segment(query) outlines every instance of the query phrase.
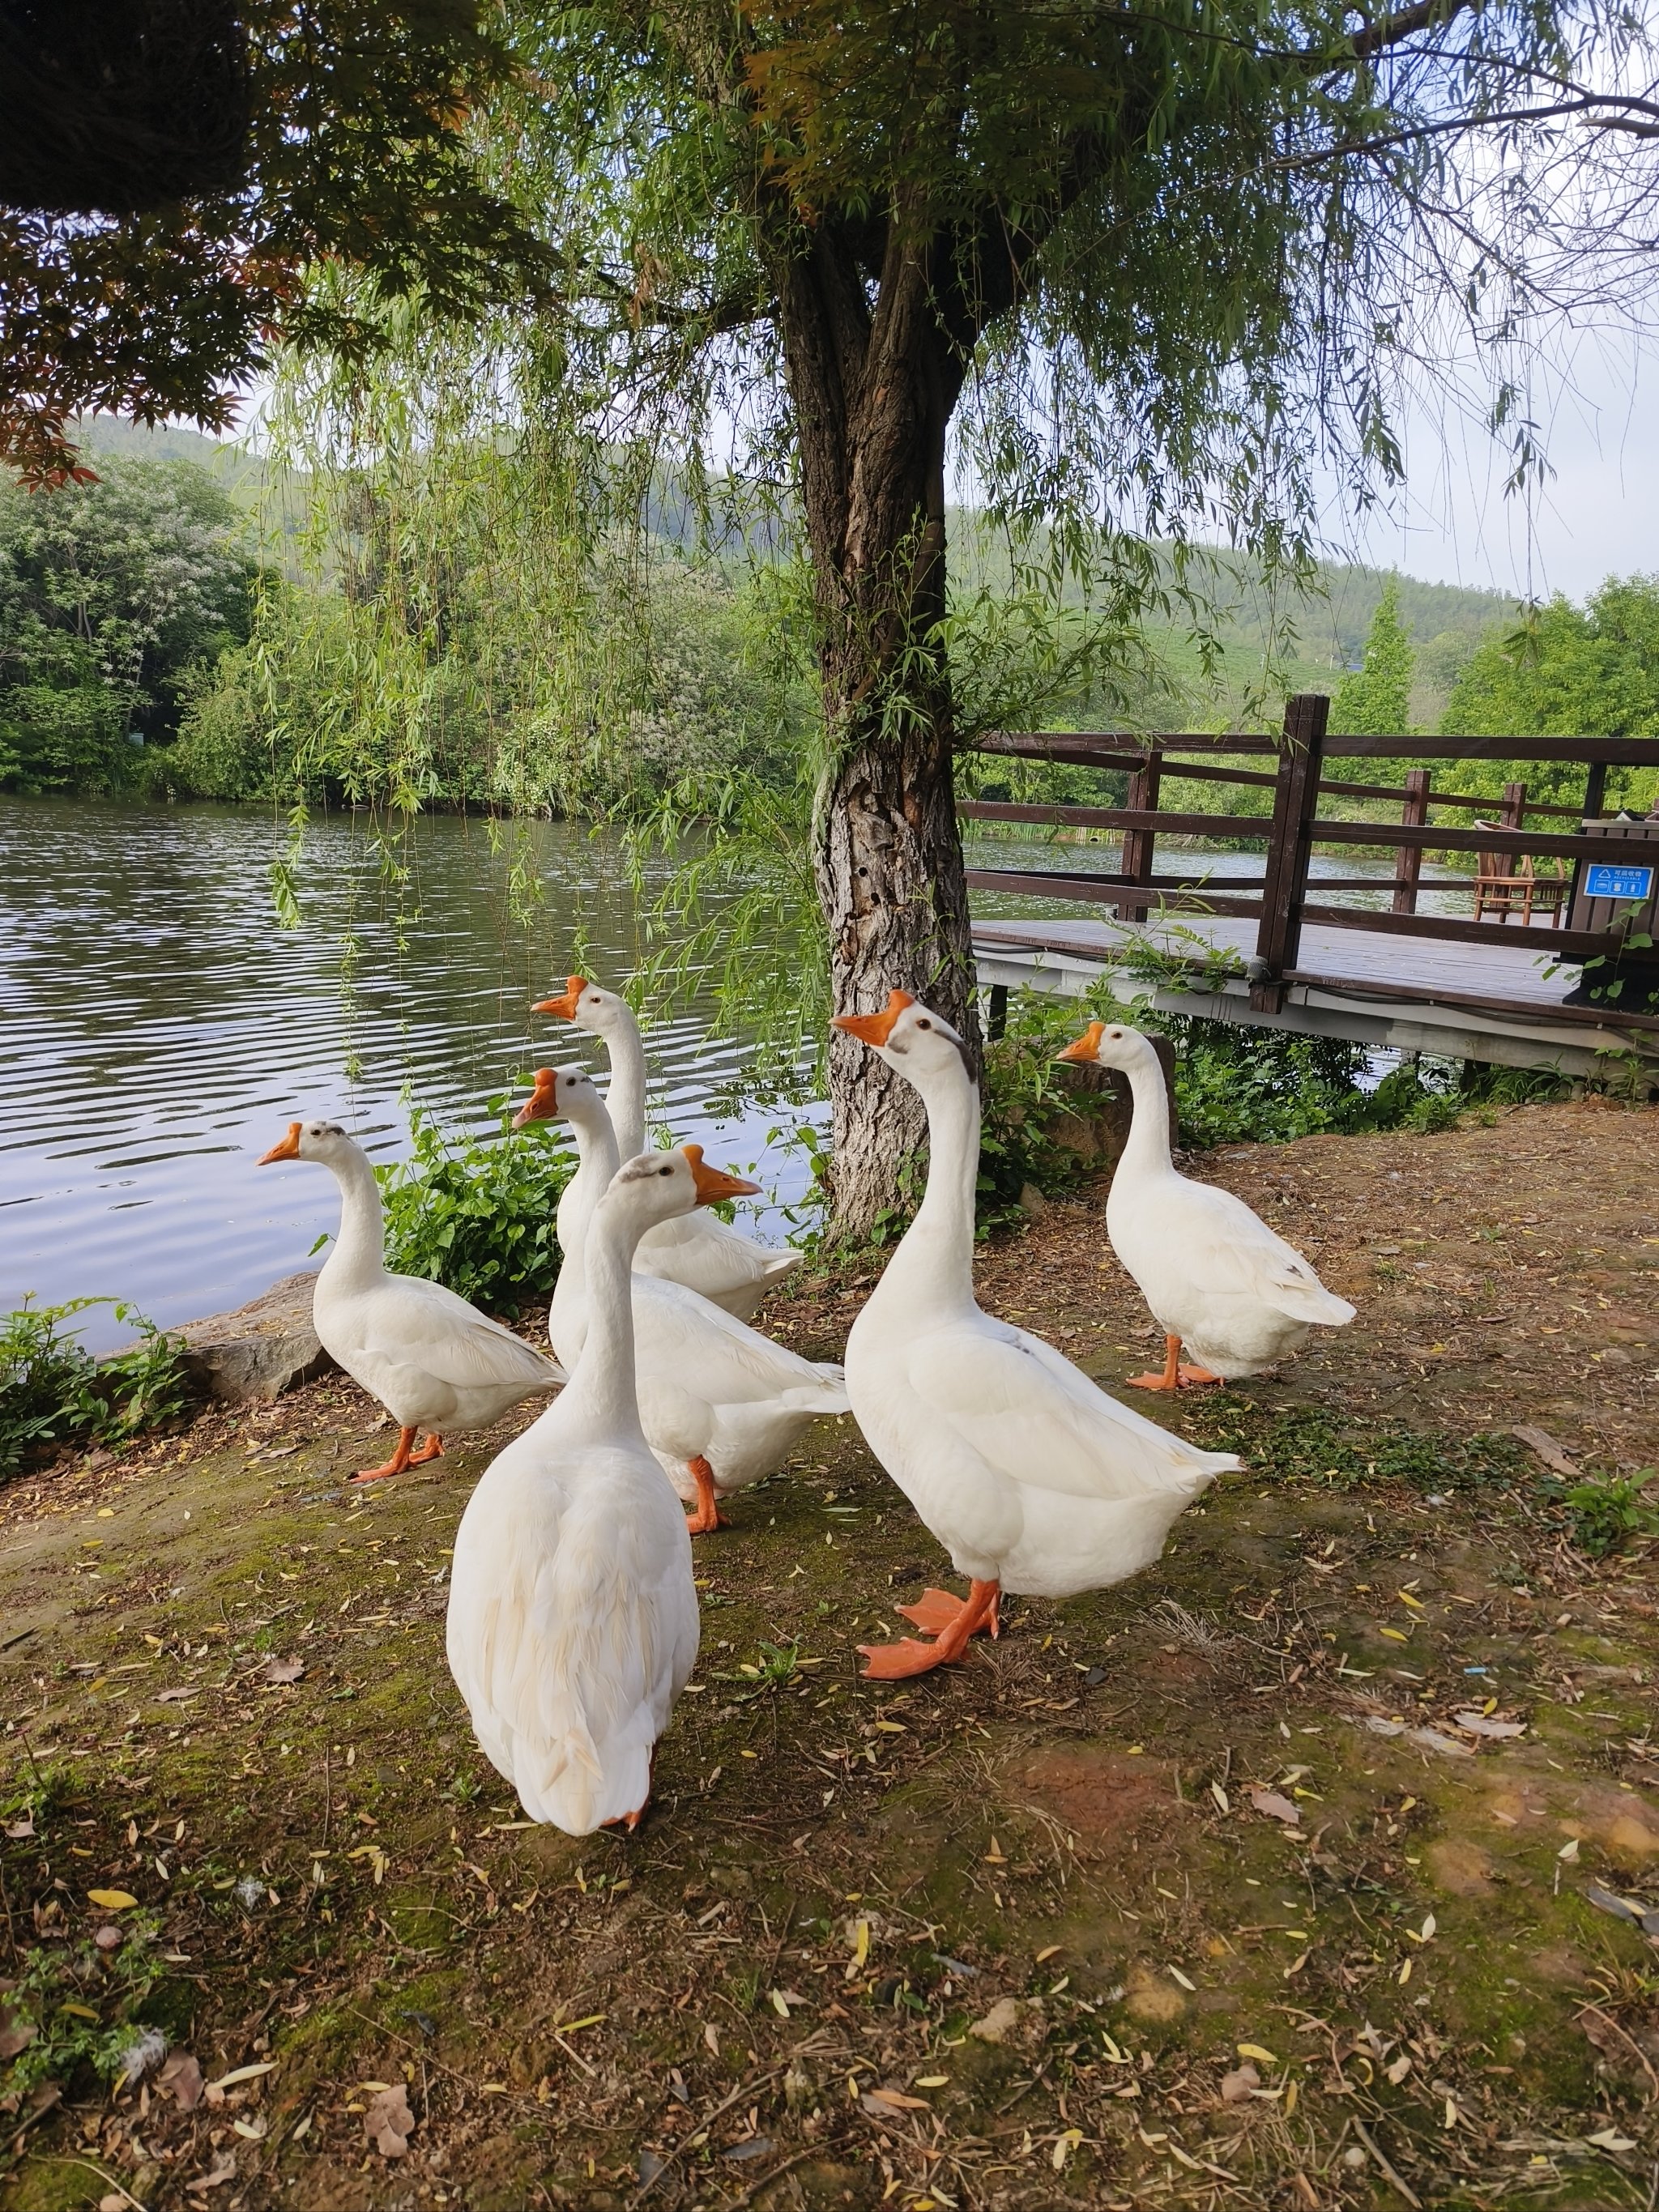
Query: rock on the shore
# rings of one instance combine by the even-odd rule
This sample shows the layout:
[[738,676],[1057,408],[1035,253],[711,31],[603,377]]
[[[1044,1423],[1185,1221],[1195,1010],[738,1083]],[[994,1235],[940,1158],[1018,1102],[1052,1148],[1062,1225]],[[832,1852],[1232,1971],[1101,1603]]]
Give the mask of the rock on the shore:
[[183,1340],[182,1363],[194,1386],[207,1395],[235,1401],[273,1400],[286,1390],[331,1370],[335,1364],[322,1347],[312,1322],[312,1304],[316,1270],[285,1277],[257,1299],[233,1311],[185,1324],[176,1334]]

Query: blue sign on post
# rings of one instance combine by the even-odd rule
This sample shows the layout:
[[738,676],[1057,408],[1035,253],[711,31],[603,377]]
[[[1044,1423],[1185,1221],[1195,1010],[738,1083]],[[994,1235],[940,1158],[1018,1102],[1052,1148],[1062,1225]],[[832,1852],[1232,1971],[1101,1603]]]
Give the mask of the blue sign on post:
[[1593,862],[1586,868],[1583,895],[1589,898],[1644,902],[1651,895],[1655,872],[1651,867]]

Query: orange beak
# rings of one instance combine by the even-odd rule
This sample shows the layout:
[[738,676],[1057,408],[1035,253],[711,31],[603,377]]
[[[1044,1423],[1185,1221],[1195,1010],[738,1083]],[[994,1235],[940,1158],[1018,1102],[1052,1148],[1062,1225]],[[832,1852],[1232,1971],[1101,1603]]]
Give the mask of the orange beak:
[[296,1121],[289,1125],[287,1136],[258,1158],[255,1164],[264,1164],[300,1158],[299,1142],[302,1124]]
[[705,1205],[720,1200],[759,1194],[762,1187],[754,1182],[704,1165],[702,1146],[688,1143],[682,1149],[691,1165],[699,1204]]
[[1091,1023],[1083,1036],[1062,1050],[1057,1056],[1060,1060],[1087,1064],[1095,1062],[1098,1042],[1104,1028],[1103,1023],[1097,1020]]
[[556,1073],[552,1069],[542,1068],[534,1072],[532,1094],[514,1115],[512,1127],[520,1129],[536,1121],[557,1117]]
[[581,995],[587,987],[586,978],[573,975],[568,977],[566,991],[562,995],[535,1003],[531,1011],[551,1015],[568,1020],[574,1018]]
[[833,1018],[832,1026],[858,1038],[872,1047],[879,1047],[884,1044],[896,1022],[905,1009],[915,1002],[912,994],[896,989],[890,992],[886,1006],[878,1013],[868,1015],[844,1015]]

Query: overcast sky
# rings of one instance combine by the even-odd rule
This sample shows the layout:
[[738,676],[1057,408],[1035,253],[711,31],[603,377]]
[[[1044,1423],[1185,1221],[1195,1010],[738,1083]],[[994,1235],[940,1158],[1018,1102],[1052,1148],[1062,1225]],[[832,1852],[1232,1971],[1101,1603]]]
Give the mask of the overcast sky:
[[1329,539],[1362,558],[1424,579],[1542,597],[1558,591],[1579,599],[1612,574],[1659,570],[1659,348],[1643,355],[1628,334],[1593,332],[1568,342],[1557,362],[1535,377],[1532,404],[1554,473],[1523,495],[1504,495],[1508,457],[1480,425],[1420,410],[1407,422],[1407,493],[1387,511],[1358,522],[1333,498],[1323,521]]

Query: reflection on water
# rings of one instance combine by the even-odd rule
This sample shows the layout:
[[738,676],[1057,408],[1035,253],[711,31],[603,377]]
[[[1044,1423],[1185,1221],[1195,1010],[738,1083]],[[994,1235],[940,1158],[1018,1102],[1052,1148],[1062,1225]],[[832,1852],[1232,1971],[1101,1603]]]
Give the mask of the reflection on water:
[[[598,1042],[527,1011],[581,957],[613,985],[632,972],[640,939],[632,890],[613,848],[570,824],[516,824],[544,893],[527,921],[514,920],[508,882],[515,854],[481,821],[445,817],[420,821],[396,852],[410,872],[402,889],[387,879],[362,823],[331,818],[308,830],[299,881],[302,927],[278,927],[269,880],[286,829],[258,809],[0,799],[0,1309],[33,1291],[44,1301],[114,1293],[167,1323],[237,1304],[295,1267],[337,1213],[333,1181],[323,1170],[252,1165],[292,1117],[334,1117],[386,1158],[407,1149],[403,1091],[456,1127],[489,1127],[487,1102],[538,1063],[570,1059],[603,1068]],[[740,1041],[714,1034],[696,1006],[650,1031],[653,1115],[732,1165],[756,1162],[776,1115],[759,1110],[733,1117],[710,1106],[743,1061]],[[762,1177],[784,1202],[799,1196],[805,1174],[795,1156],[774,1151]],[[125,1333],[95,1314],[85,1340],[96,1348]],[[764,1232],[781,1239],[787,1225],[770,1212]]]

